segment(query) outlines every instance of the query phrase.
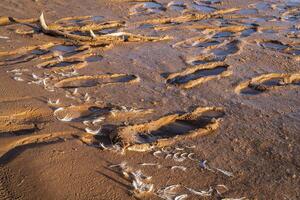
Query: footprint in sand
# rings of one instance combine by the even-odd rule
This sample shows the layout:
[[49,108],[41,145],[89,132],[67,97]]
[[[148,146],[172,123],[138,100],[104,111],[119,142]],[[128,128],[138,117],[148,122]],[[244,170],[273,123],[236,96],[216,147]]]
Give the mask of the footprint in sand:
[[20,109],[15,108],[13,111],[8,111],[0,114],[0,134],[4,133],[25,134],[33,132],[38,129],[38,125],[45,122],[49,121],[51,117],[51,110],[47,109],[37,108],[39,107],[33,108],[28,108],[26,109],[22,107],[18,108]]
[[187,113],[183,113],[171,114],[149,122],[140,124],[136,124],[128,126],[122,126],[118,128],[109,135],[112,140],[116,142],[122,143],[125,148],[132,151],[148,151],[155,147],[161,147],[170,145],[187,139],[205,135],[209,134],[219,128],[220,122],[222,118],[225,114],[222,108],[212,107],[199,107],[191,112]]
[[269,74],[264,74],[253,78],[247,81],[241,83],[235,88],[235,92],[238,94],[251,95],[256,95],[265,92],[277,89],[278,88],[290,85],[300,85],[300,75],[299,73],[287,74],[275,73],[271,73]]
[[64,79],[54,84],[55,87],[60,88],[70,88],[87,87],[91,87],[99,85],[101,86],[118,84],[122,83],[123,84],[128,84],[135,83],[139,82],[140,78],[134,75],[122,74],[102,74],[100,75],[87,75],[77,76],[69,78]]
[[243,42],[240,41],[242,40],[234,39],[236,37],[232,35],[232,32],[228,31],[224,31],[222,32],[214,33],[212,37],[211,38],[203,37],[192,38],[182,42],[179,42],[173,45],[174,48],[197,48],[200,52],[201,54],[213,57],[217,60],[224,60],[227,56],[232,55],[238,54],[241,51],[243,46]]
[[297,43],[285,43],[281,41],[277,40],[256,40],[256,43],[260,46],[266,49],[272,50],[272,51],[284,53],[289,54],[293,56],[299,56],[300,54],[300,45]]
[[165,75],[166,77],[166,82],[169,84],[175,85],[185,89],[191,88],[209,81],[218,79],[232,75],[232,71],[230,66],[222,62],[207,62],[209,63],[201,64],[189,67],[178,72],[171,73],[167,75]]

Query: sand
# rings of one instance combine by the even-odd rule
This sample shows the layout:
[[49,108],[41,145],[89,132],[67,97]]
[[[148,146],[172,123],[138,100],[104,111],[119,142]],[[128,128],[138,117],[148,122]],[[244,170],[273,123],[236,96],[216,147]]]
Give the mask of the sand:
[[0,4],[0,77],[0,199],[205,199],[299,199],[300,145],[300,42],[299,17],[300,5],[298,1],[264,0],[167,1],[87,0],[83,2],[72,0],[59,1],[31,0],[18,1],[2,0]]

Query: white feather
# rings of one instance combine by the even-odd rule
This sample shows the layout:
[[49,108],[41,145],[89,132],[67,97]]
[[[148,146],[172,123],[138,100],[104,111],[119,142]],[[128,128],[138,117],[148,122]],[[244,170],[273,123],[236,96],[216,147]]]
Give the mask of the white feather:
[[90,35],[92,38],[96,38],[97,37],[93,31],[91,30],[89,30],[90,34]]
[[64,110],[66,108],[61,107],[59,108],[58,108],[55,110],[54,110],[53,114],[55,115],[59,112]]
[[14,80],[22,82],[25,81],[20,77],[13,77]]
[[186,194],[181,194],[183,195],[176,196],[174,200],[183,200],[187,198],[189,196]]
[[68,114],[64,117],[62,118],[57,117],[57,118],[59,121],[68,122],[73,121],[71,120],[75,119]]
[[171,168],[172,170],[179,169],[183,171],[186,171],[188,169],[186,167],[182,166],[172,166]]
[[104,117],[101,117],[94,119],[92,122],[93,125],[97,124],[101,122],[104,122],[102,121],[106,118]]
[[93,130],[87,127],[86,129],[85,127],[85,131],[90,134],[95,135],[99,135],[101,132],[101,127],[95,130]]
[[191,188],[186,187],[184,187],[192,193],[199,196],[206,197],[211,196],[213,192],[213,188],[211,187],[210,186],[209,190],[205,191],[206,190],[198,191],[197,191]]
[[222,173],[227,176],[232,177],[234,177],[233,173],[222,169],[216,168],[215,167],[216,170]]
[[47,103],[50,105],[59,105],[60,103],[60,99],[55,100],[57,101],[53,101],[50,99],[48,99]]
[[158,156],[162,153],[159,149],[158,151],[153,152],[153,156],[158,157],[156,158],[161,158],[161,156]]
[[0,39],[9,39],[9,37],[5,36],[0,36]]
[[198,160],[192,157],[194,154],[195,153],[189,153],[187,157],[191,160],[196,161]]
[[40,77],[33,73],[32,72],[32,77],[37,80],[41,78]]

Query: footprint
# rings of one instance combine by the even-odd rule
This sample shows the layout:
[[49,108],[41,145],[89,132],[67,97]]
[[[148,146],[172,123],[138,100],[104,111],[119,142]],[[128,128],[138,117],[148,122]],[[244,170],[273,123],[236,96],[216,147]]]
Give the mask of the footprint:
[[264,48],[273,50],[274,51],[282,51],[288,48],[288,45],[285,44],[279,41],[275,40],[267,40],[263,41],[259,41],[258,44]]
[[155,147],[161,147],[171,145],[177,142],[183,141],[187,139],[206,135],[211,133],[219,127],[221,119],[225,114],[222,108],[210,107],[198,107],[193,111],[189,113],[179,114],[171,114],[160,118],[156,120],[141,124],[137,124],[130,126],[126,126],[120,127],[115,131],[110,134],[110,137],[113,141],[122,143],[125,148],[132,151],[148,151]]
[[300,46],[296,43],[290,43],[292,44],[282,42],[277,40],[256,40],[256,43],[260,46],[266,49],[287,54],[289,54],[296,57],[296,56],[300,55]]
[[211,80],[220,79],[220,78],[230,76],[232,73],[230,66],[222,62],[209,62],[209,63],[197,65],[195,66],[189,67],[181,71],[173,73],[168,74],[166,78],[166,82],[169,84],[176,85],[181,87],[185,89],[191,88]]
[[7,51],[0,52],[0,57],[2,57],[5,59],[4,60],[0,62],[0,65],[9,65],[27,62],[31,61],[35,59],[48,53],[49,51],[47,50],[59,44],[55,43],[50,43],[52,42],[41,45],[29,46],[20,48],[15,50]]
[[93,53],[89,50],[79,52],[75,50],[75,51],[71,53],[75,55],[68,56],[64,56],[66,55],[64,54],[57,53],[57,55],[50,56],[50,60],[40,63],[36,65],[39,68],[60,68],[81,63],[87,62],[88,59],[93,56]]
[[73,77],[64,79],[56,83],[55,84],[54,86],[58,88],[70,88],[87,87],[91,87],[99,85],[103,86],[106,85],[118,84],[122,83],[125,84],[132,83],[136,83],[140,81],[139,77],[135,76],[136,75],[120,74],[104,74],[100,75],[86,75]]
[[51,115],[51,111],[47,109],[37,108],[30,108],[25,110],[25,109],[21,107],[19,111],[9,111],[5,112],[0,115],[0,134],[3,133],[7,133],[24,134],[33,132],[37,129],[37,125],[47,121],[52,117]]
[[226,58],[227,56],[236,54],[240,51],[242,47],[242,42],[241,44],[240,40],[235,40],[231,41],[227,41],[222,44],[218,45],[213,49],[210,52],[217,57],[222,60]]
[[41,134],[25,136],[21,136],[15,139],[13,142],[5,144],[0,147],[0,159],[6,154],[10,151],[19,147],[26,146],[26,145],[42,143],[48,142],[62,137],[70,136],[73,134],[77,134],[73,131],[66,131],[64,132],[57,132],[53,133]]
[[276,89],[277,88],[289,85],[299,85],[300,79],[300,73],[288,74],[275,73],[272,73],[268,74],[264,74],[253,78],[247,81],[240,83],[235,89],[236,94],[255,95],[260,94],[267,91]]

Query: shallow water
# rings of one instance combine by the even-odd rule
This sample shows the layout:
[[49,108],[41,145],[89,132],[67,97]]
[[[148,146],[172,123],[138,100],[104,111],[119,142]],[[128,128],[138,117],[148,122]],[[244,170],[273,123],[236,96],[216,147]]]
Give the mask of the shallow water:
[[261,45],[266,48],[268,48],[274,50],[278,50],[280,51],[285,49],[289,47],[285,45],[284,45],[281,43],[277,41],[271,41],[267,42],[262,42]]
[[66,53],[73,52],[75,51],[77,47],[75,46],[58,45],[53,47],[52,46],[51,51],[56,51]]
[[175,1],[176,2],[171,1],[173,2],[168,3],[167,7],[172,10],[177,11],[182,11],[186,8],[186,4],[185,6],[184,2],[177,1],[179,2]]
[[252,15],[257,14],[258,11],[255,9],[244,9],[237,11],[237,14],[246,15]]
[[210,13],[216,11],[216,8],[204,5],[194,3],[193,6],[194,9],[198,11],[204,12],[205,13]]
[[216,40],[212,40],[214,41],[200,42],[201,43],[197,42],[193,43],[192,46],[195,47],[204,47],[204,48],[217,45],[221,43],[220,42]]
[[220,38],[229,37],[233,36],[233,33],[231,32],[225,31],[227,32],[220,32],[214,35],[213,38]]
[[252,28],[245,30],[241,32],[241,37],[247,37],[251,35],[256,32],[256,29]]
[[232,41],[234,42],[231,42],[222,47],[215,49],[212,51],[214,55],[219,56],[229,56],[227,55],[233,54],[237,52],[238,52],[239,49],[237,45],[238,45],[238,42],[236,41]]

